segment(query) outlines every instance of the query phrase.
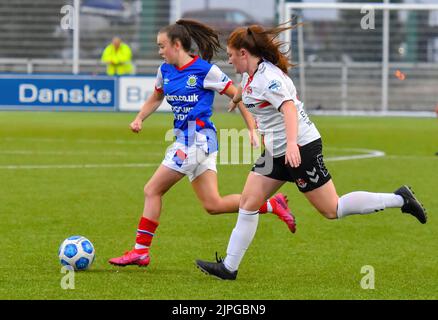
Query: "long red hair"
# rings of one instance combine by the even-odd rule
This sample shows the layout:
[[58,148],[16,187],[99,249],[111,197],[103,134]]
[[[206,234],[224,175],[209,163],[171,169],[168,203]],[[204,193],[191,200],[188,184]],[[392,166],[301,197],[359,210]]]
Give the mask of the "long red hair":
[[286,55],[288,51],[282,52],[280,48],[284,43],[277,39],[280,33],[284,31],[293,29],[298,25],[284,27],[280,25],[271,29],[265,30],[261,25],[252,25],[248,27],[240,27],[234,30],[230,35],[227,41],[228,47],[238,50],[244,48],[252,55],[266,59],[278,67],[284,72],[287,73],[289,67],[295,66],[291,63]]

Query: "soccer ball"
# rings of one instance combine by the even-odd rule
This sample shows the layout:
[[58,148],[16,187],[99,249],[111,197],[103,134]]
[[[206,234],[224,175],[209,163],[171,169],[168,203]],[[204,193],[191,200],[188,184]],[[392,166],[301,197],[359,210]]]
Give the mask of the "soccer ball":
[[95,257],[95,250],[91,242],[86,238],[82,236],[73,236],[64,240],[59,249],[58,254],[61,264],[65,266],[69,266],[73,267],[75,271],[85,270],[89,268],[93,262]]

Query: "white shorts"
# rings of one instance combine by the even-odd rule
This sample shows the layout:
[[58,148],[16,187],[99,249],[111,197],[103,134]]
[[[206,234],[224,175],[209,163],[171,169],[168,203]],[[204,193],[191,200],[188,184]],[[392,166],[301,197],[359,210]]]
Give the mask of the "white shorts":
[[191,182],[206,171],[211,170],[217,173],[216,165],[217,151],[209,154],[204,152],[201,147],[195,145],[188,147],[181,143],[175,142],[167,149],[165,157],[162,163],[164,166],[181,173],[187,175],[190,181]]

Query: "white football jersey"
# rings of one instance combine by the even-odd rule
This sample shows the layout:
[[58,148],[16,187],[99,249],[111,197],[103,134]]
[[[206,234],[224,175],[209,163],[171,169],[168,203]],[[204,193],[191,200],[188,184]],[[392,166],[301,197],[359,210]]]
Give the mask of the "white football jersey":
[[241,85],[242,87],[242,100],[246,108],[255,116],[259,132],[264,136],[264,140],[265,148],[276,157],[284,155],[286,151],[287,141],[284,119],[284,116],[279,109],[284,101],[293,101],[297,109],[298,128],[297,145],[302,146],[316,140],[321,137],[319,132],[313,123],[303,109],[303,104],[297,97],[296,89],[290,77],[275,65],[265,60],[259,64],[259,66],[252,78],[246,73],[243,74]]

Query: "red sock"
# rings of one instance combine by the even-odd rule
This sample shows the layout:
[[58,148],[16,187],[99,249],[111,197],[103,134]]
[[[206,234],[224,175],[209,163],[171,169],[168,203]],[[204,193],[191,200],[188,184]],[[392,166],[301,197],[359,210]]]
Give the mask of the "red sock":
[[[260,207],[259,212],[261,214],[267,213],[268,212],[272,212],[272,209],[274,205],[274,202],[270,199],[268,200]],[[268,208],[268,207],[268,202],[270,206],[270,208]]]
[[140,252],[148,251],[152,241],[155,231],[158,226],[158,223],[148,219],[144,217],[141,217],[137,231],[135,249]]

